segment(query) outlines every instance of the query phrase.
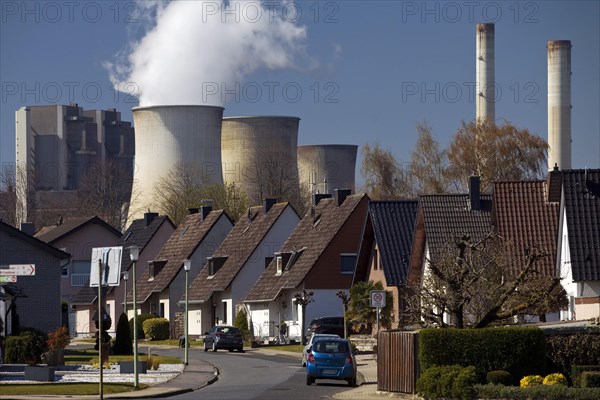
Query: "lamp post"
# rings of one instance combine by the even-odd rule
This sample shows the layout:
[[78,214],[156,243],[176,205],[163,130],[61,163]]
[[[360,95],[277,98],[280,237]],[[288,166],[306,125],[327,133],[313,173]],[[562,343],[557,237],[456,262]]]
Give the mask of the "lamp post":
[[136,263],[139,257],[139,250],[140,250],[138,246],[130,246],[129,249],[130,254],[130,258],[132,262],[133,297],[133,307],[134,311],[133,322],[133,326],[134,334],[133,332],[134,342],[134,388],[138,389],[139,384],[138,379],[138,338],[137,315],[136,280]]
[[185,305],[184,328],[184,364],[188,366],[188,354],[189,350],[188,337],[188,330],[189,326],[188,321],[188,274],[191,268],[192,261],[188,259],[186,259],[183,261],[185,273]]
[[130,272],[126,271],[123,273],[124,287],[124,312],[126,316],[127,314],[127,282],[129,277],[129,273]]

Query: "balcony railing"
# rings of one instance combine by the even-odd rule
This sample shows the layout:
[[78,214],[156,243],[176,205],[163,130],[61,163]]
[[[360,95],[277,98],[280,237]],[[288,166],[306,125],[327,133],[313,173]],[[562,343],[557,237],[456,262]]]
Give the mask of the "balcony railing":
[[71,286],[76,287],[89,286],[90,276],[90,274],[71,274]]

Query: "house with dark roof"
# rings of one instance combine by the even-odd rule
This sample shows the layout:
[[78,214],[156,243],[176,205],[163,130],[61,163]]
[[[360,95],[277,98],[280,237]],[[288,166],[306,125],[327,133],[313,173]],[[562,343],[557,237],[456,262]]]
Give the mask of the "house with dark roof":
[[409,265],[417,217],[418,201],[414,200],[407,200],[403,201],[373,201],[369,204],[362,237],[353,284],[360,281],[382,282],[384,290],[391,292],[394,300],[393,307],[394,322],[392,328],[400,327],[403,321],[402,312],[405,308],[405,290],[408,284],[409,270]]
[[[114,333],[119,316],[124,310],[125,291],[132,288],[132,276],[131,272],[132,264],[129,254],[128,247],[133,246],[139,246],[139,258],[136,264],[136,273],[144,274],[148,261],[153,259],[171,235],[176,228],[168,216],[160,216],[156,213],[146,212],[143,218],[134,220],[128,228],[112,246],[123,246],[121,265],[121,277],[119,286],[108,288],[105,298],[105,309],[111,318],[112,324],[107,332]],[[97,308],[96,302],[97,298],[97,288],[89,286],[89,279],[90,263],[92,247],[108,247],[106,246],[90,246],[87,265],[86,285],[79,290],[72,298],[72,304],[75,310],[75,330],[77,336],[86,336],[95,332],[96,328],[92,319]],[[129,318],[133,316],[133,310],[130,302],[128,309]]]
[[[174,231],[154,259],[149,261],[145,272],[137,275],[137,304],[141,313],[153,313],[160,317],[174,321],[176,313],[182,311],[178,303],[185,291],[185,273],[182,262],[188,258],[192,263],[191,269],[188,274],[188,279],[193,280],[199,273],[207,258],[217,249],[233,227],[233,223],[223,210],[212,210],[211,206],[205,205],[199,209],[190,209],[190,213]],[[127,303],[133,302],[132,291],[128,292]]]
[[[190,335],[201,335],[217,324],[233,324],[238,310],[247,293],[261,275],[274,256],[297,225],[300,219],[293,207],[288,202],[276,203],[276,199],[264,199],[263,205],[250,208],[246,218],[241,218],[215,252],[208,257],[204,266],[189,288],[188,299],[189,319],[190,323],[189,330]],[[185,298],[183,297],[179,303],[183,305]]]
[[[430,263],[444,258],[456,239],[467,235],[474,241],[480,240],[493,231],[492,220],[492,195],[480,193],[479,177],[470,177],[469,194],[446,194],[424,195],[420,197],[417,215],[417,219],[410,261],[409,281],[420,279],[428,274]],[[449,316],[444,316],[444,322],[449,322]]]
[[62,314],[60,284],[61,280],[61,268],[69,262],[69,254],[5,223],[0,220],[0,266],[6,266],[23,264],[32,266],[31,275],[16,276],[16,282],[0,282],[0,317],[4,322],[6,334],[11,334],[16,322],[21,327],[32,327],[48,333],[54,331],[62,325]]
[[[303,319],[307,322],[316,317],[327,315],[343,315],[343,305],[336,295],[338,291],[348,291],[352,283],[360,241],[368,206],[369,199],[366,194],[351,195],[349,190],[336,190],[334,198],[325,194],[317,194],[313,196],[313,205],[269,264],[256,283],[248,293],[244,301],[250,313],[251,326],[254,336],[263,339],[276,336],[279,330],[277,326],[284,322],[288,325],[288,338],[300,340],[306,333],[301,330]],[[306,315],[302,315],[302,307],[294,301],[296,295],[302,295],[304,290],[312,293],[312,302],[306,306]]]
[[562,195],[559,214],[558,249],[558,268],[563,278],[562,283],[570,301],[570,312],[562,317],[569,319],[585,320],[592,318],[600,318],[600,169],[579,169],[575,170],[564,170],[560,175],[562,182]]
[[[546,181],[541,180],[537,181],[511,181],[494,183],[493,224],[497,233],[510,245],[513,268],[518,272],[526,263],[526,259],[531,249],[535,248],[544,252],[545,256],[536,261],[535,269],[540,276],[553,277],[558,276],[557,267],[557,244],[559,203],[555,201],[549,201],[549,187]],[[560,319],[559,312],[545,314],[546,322],[556,321]],[[537,316],[526,316],[527,321],[533,322],[538,320]]]

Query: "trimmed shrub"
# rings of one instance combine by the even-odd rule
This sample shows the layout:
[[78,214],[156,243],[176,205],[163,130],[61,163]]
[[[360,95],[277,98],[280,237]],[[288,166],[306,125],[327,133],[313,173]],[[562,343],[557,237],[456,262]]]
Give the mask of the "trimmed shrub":
[[[600,333],[578,333],[574,334],[558,334],[546,336],[547,350],[548,359],[554,364],[555,369],[567,376],[572,372],[572,365],[600,365]],[[571,377],[574,385],[576,385],[572,376]]]
[[595,371],[600,372],[600,365],[573,365],[571,369],[571,375],[573,386],[580,387],[581,385],[581,374],[586,371]]
[[32,329],[27,329],[23,328],[19,336],[8,336],[6,340],[5,357],[5,362],[8,363],[23,364],[21,363],[33,364],[40,363],[42,354],[47,350],[47,337],[45,333]]
[[248,322],[247,315],[245,309],[241,308],[237,314],[233,325],[239,329],[242,336],[243,341],[246,341],[250,339],[250,331],[248,326]]
[[513,381],[512,375],[508,371],[500,370],[494,370],[496,371],[491,371],[486,374],[486,382],[492,384],[507,385],[511,385]]
[[475,366],[479,382],[483,382],[488,371],[497,370],[504,370],[510,372],[515,379],[519,377],[534,374],[545,374],[546,359],[545,338],[543,333],[539,328],[531,327],[467,329],[424,329],[419,334],[419,355],[421,370],[423,371],[434,365],[448,365]]
[[146,338],[152,340],[164,340],[169,339],[170,333],[170,322],[165,318],[153,318],[143,321],[143,330]]
[[514,386],[508,386],[487,384],[485,385],[474,385],[474,389],[476,393],[476,397],[480,399],[503,399],[526,400],[540,399],[551,400],[597,400],[600,396],[600,389],[592,388],[571,388],[561,385],[554,385],[548,386],[540,385],[526,388],[522,388]]
[[563,374],[559,373],[554,373],[546,376],[543,381],[543,385],[561,385],[568,386],[568,383],[566,378]]
[[130,329],[126,314],[122,312],[117,323],[116,332],[116,338],[114,342],[113,349],[113,354],[118,355],[128,355],[133,354],[132,338]]
[[582,373],[581,378],[581,386],[584,388],[600,388],[600,372],[590,371],[586,371]]
[[417,393],[426,399],[451,398],[470,399],[474,394],[473,386],[477,380],[475,368],[472,366],[465,368],[458,365],[450,366],[434,366],[426,370],[419,378],[416,383]]
[[[137,317],[138,324],[137,325],[138,330],[137,335],[137,339],[141,339],[145,338],[144,333],[143,327],[143,323],[148,319],[155,318],[158,316],[153,313],[145,313],[143,314],[139,314]],[[132,338],[134,337],[133,335],[134,331],[133,324],[133,318],[129,319],[130,332],[132,332]]]
[[534,386],[541,385],[543,384],[543,380],[542,376],[538,375],[531,375],[523,377],[520,381],[520,387],[524,388]]

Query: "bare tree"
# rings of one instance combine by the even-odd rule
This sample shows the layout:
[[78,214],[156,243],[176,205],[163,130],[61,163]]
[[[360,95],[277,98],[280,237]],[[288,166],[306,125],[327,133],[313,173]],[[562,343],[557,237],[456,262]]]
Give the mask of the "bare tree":
[[14,164],[5,164],[0,172],[1,195],[2,199],[0,207],[1,218],[7,223],[18,228],[21,222],[36,222],[36,211],[35,178],[32,171],[28,172],[25,168]]
[[410,197],[412,193],[412,189],[406,181],[402,168],[391,152],[382,148],[379,144],[375,143],[374,145],[365,144],[362,149],[363,157],[361,170],[362,174],[365,179],[365,190],[373,200],[390,200],[405,197]]
[[520,315],[538,315],[559,310],[567,305],[566,296],[560,285],[560,278],[544,276],[537,267],[537,261],[546,256],[542,249],[531,249],[524,266],[516,266],[510,250],[510,244],[503,242],[495,233],[491,233],[479,241],[473,241],[468,235],[457,239],[453,245],[449,243],[445,254],[434,260],[427,260],[427,267],[422,276],[411,283],[411,290],[415,295],[408,300],[409,308],[413,315],[415,321],[428,325],[479,328]]

